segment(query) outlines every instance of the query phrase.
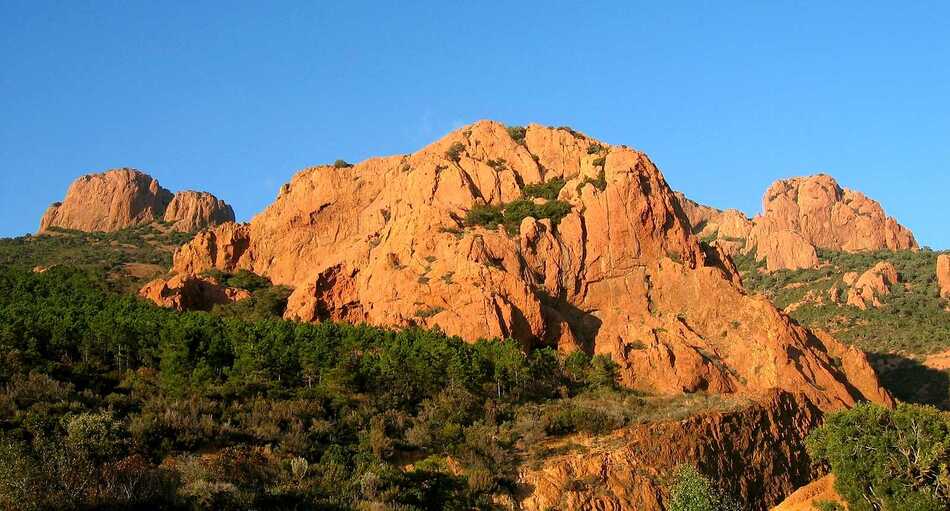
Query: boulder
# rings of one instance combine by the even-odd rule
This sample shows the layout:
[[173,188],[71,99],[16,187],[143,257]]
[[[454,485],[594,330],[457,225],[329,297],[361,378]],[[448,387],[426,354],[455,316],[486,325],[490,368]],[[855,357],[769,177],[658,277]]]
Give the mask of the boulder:
[[209,277],[190,275],[177,275],[167,279],[157,279],[148,283],[139,291],[139,295],[162,307],[178,310],[209,310],[215,305],[230,303],[250,297],[251,293],[243,289],[222,286],[214,279]]
[[[890,287],[898,282],[900,278],[896,268],[889,261],[882,261],[860,275],[851,285],[847,297],[847,303],[861,309],[866,309],[870,307],[879,308],[882,304],[878,298],[890,294]],[[846,275],[845,283],[850,275]]]

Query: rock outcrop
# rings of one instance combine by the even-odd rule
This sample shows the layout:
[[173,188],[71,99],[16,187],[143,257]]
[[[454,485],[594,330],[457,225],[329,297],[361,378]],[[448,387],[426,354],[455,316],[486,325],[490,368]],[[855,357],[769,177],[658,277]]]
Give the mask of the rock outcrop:
[[208,193],[200,192],[183,192],[174,195],[160,186],[157,180],[135,169],[122,168],[80,177],[71,184],[63,201],[55,203],[48,208],[41,220],[39,233],[48,232],[52,227],[92,232],[100,231],[109,232],[159,221],[169,221],[177,230],[192,231],[234,220],[234,214],[229,206]]
[[183,232],[196,232],[206,227],[234,221],[235,217],[232,207],[208,192],[183,191],[175,194],[164,213],[163,221],[171,225],[173,229]]
[[877,308],[882,305],[878,297],[890,294],[890,286],[898,283],[900,278],[896,269],[892,263],[883,260],[856,278],[850,272],[844,276],[844,282],[851,285],[847,297],[847,304],[863,309],[871,307]]
[[767,190],[763,198],[763,213],[755,218],[747,249],[756,250],[759,257],[767,259],[769,270],[817,267],[817,258],[813,256],[814,248],[853,252],[864,250],[901,250],[918,249],[912,232],[886,215],[880,204],[859,192],[841,188],[831,176],[819,174],[777,181]]
[[522,470],[519,482],[528,491],[520,503],[523,510],[570,509],[659,511],[666,509],[663,503],[667,481],[677,465],[685,463],[695,466],[743,504],[743,508],[754,511],[767,510],[797,488],[807,483],[817,476],[805,453],[804,440],[810,430],[820,424],[822,415],[805,397],[781,392],[773,392],[757,403],[734,410],[699,414],[686,419],[633,426],[596,439],[576,452],[550,457],[539,469],[526,468]]
[[880,204],[858,192],[840,187],[831,176],[819,174],[812,176],[791,178],[773,183],[763,197],[763,213],[750,220],[737,210],[723,211],[696,203],[681,196],[680,201],[695,233],[706,239],[713,238],[731,253],[755,251],[757,260],[766,262],[766,270],[816,268],[819,263],[816,248],[851,252],[865,250],[916,250],[917,244],[912,233],[885,214]]
[[213,278],[193,275],[177,275],[167,279],[156,279],[146,284],[139,292],[141,296],[163,307],[179,310],[209,310],[215,305],[234,302],[251,296],[247,290],[223,286]]
[[950,255],[946,254],[942,254],[938,256],[936,266],[936,273],[940,296],[944,298],[950,299]]
[[[329,319],[401,327],[413,325],[436,327],[467,339],[513,337],[528,345],[548,344],[565,351],[581,349],[610,355],[620,365],[624,384],[664,393],[699,392],[756,394],[775,388],[804,391],[816,405],[829,410],[865,399],[889,402],[865,359],[839,366],[834,358],[846,349],[831,338],[820,338],[789,320],[764,298],[745,295],[731,261],[720,247],[703,248],[692,233],[678,200],[648,156],[623,146],[606,146],[573,131],[531,125],[516,141],[502,124],[484,121],[459,130],[412,155],[374,158],[344,169],[325,166],[304,170],[282,187],[276,201],[246,225],[228,223],[203,232],[176,253],[173,271],[185,275],[216,268],[226,271],[246,269],[293,288],[286,317],[306,321]],[[468,225],[466,215],[477,204],[500,206],[520,198],[524,186],[557,179],[567,181],[557,199],[570,210],[560,220],[525,218],[515,236],[500,228]],[[861,388],[855,381],[875,382]]]
[[847,510],[847,504],[841,497],[834,488],[835,478],[833,474],[828,474],[800,488],[793,493],[780,504],[772,509],[772,511],[814,511],[819,508],[815,505],[819,502],[826,501],[835,502]]

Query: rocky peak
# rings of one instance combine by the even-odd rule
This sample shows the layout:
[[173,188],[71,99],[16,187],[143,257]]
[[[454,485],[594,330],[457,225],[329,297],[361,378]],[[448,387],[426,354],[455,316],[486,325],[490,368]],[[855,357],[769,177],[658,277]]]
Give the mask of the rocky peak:
[[234,221],[235,217],[232,207],[208,192],[184,191],[175,194],[165,211],[163,221],[172,225],[174,229],[183,232],[195,232],[206,227]]
[[695,233],[704,238],[712,238],[731,253],[755,251],[758,260],[765,261],[767,270],[816,268],[818,264],[817,249],[823,249],[853,252],[863,250],[917,250],[917,244],[912,233],[890,217],[886,216],[880,204],[859,192],[843,188],[829,175],[819,174],[776,181],[763,195],[763,212],[750,221],[745,215],[736,210],[723,211],[696,203],[680,195],[681,203]]
[[306,321],[330,319],[398,327],[413,326],[436,327],[465,339],[511,337],[530,345],[553,345],[564,351],[579,350],[610,355],[619,365],[625,385],[661,392],[759,393],[777,387],[804,391],[819,407],[832,408],[864,399],[890,402],[863,356],[793,323],[765,299],[746,295],[728,256],[721,247],[700,247],[678,199],[652,161],[644,154],[626,147],[604,144],[572,130],[531,125],[518,130],[485,120],[458,130],[411,155],[373,158],[349,167],[322,166],[303,170],[282,187],[276,201],[246,225],[228,223],[202,232],[175,254],[174,272],[193,275],[215,267],[224,271],[246,269],[293,288],[286,317]]
[[917,244],[912,233],[890,217],[886,216],[879,203],[856,191],[841,188],[834,178],[825,174],[776,181],[766,192],[763,198],[763,217],[771,221],[768,229],[792,231],[799,234],[808,242],[817,248],[846,251],[873,250],[887,249],[894,250],[917,249]]
[[54,227],[91,232],[98,231],[110,232],[157,221],[169,221],[179,230],[193,231],[234,219],[233,211],[228,205],[209,194],[202,192],[183,192],[174,195],[150,176],[135,169],[122,168],[81,176],[71,184],[63,201],[54,203],[48,208],[41,220],[39,232],[43,233]]

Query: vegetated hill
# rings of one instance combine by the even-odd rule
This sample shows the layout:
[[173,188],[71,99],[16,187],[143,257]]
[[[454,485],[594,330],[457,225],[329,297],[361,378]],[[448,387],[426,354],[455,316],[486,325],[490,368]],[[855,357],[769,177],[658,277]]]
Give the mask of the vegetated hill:
[[0,266],[39,271],[61,265],[84,269],[111,283],[115,289],[126,291],[136,290],[146,282],[166,273],[175,250],[182,244],[190,240],[193,235],[176,231],[161,223],[151,223],[110,232],[87,232],[50,227],[44,234],[0,239]]
[[[764,294],[803,325],[828,331],[840,340],[857,346],[869,353],[886,387],[903,400],[919,401],[949,406],[950,379],[945,367],[930,368],[923,364],[929,356],[950,350],[950,301],[941,297],[936,275],[938,252],[923,248],[920,252],[883,250],[851,253],[820,250],[818,256],[821,263],[819,268],[765,272],[763,262],[756,263],[754,253],[737,257],[736,262],[743,276],[743,283],[749,290]],[[861,302],[848,303],[849,291],[855,287],[858,277],[882,262],[891,264],[898,274],[898,281],[873,292],[878,305],[861,306]]]

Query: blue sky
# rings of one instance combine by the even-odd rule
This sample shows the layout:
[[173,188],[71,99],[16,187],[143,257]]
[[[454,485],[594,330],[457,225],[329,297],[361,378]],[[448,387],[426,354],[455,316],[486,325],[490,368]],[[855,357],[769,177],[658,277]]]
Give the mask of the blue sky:
[[606,142],[626,144],[649,153],[673,186],[700,202],[757,213],[764,188],[778,178],[824,171],[876,199],[930,247],[950,248],[947,220],[950,207],[950,4],[874,2],[517,2],[147,2],[0,0],[0,236],[33,232],[46,205],[62,197],[69,183],[79,174],[123,166],[137,167],[155,176],[167,189],[205,189],[232,203],[240,219],[248,219],[274,199],[279,185],[300,168],[341,158],[354,162],[375,155],[412,152],[462,124],[487,117],[511,124],[568,125]]

